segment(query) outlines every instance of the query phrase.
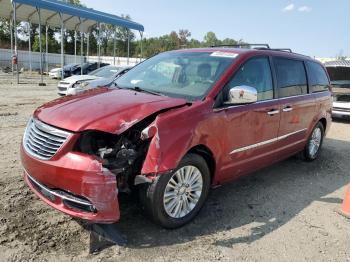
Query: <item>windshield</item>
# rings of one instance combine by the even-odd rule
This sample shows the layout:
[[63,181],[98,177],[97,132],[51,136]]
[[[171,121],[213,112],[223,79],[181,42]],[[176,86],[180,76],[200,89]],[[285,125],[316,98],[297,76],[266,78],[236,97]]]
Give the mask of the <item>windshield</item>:
[[90,73],[89,74],[89,75],[93,75],[98,77],[107,78],[111,77],[117,73],[120,69],[120,67],[112,66],[106,66],[95,70]]
[[78,66],[78,64],[73,63],[75,64],[69,64],[64,66],[64,69],[68,69],[73,68]]
[[149,59],[138,65],[116,80],[116,85],[121,88],[133,88],[137,87],[144,90],[158,93],[173,97],[180,97],[189,100],[196,100],[203,99],[226,69],[229,67],[237,56],[235,53],[219,52],[170,52],[160,54]]
[[82,67],[84,69],[86,69],[92,65],[94,64],[92,63],[85,63],[81,66],[79,66],[79,68]]

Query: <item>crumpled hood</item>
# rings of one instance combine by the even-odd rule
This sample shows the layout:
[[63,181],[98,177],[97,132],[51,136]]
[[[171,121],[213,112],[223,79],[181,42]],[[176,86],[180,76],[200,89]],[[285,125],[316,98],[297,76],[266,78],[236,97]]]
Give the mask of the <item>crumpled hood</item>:
[[172,98],[164,96],[160,96],[128,90],[118,89],[99,88],[97,89],[92,89],[78,95],[65,97],[54,100],[40,107],[34,112],[34,116],[45,123],[64,129],[76,132],[87,130],[98,130],[118,134],[123,132],[146,117],[161,110],[181,106],[186,104],[186,100],[177,98]]

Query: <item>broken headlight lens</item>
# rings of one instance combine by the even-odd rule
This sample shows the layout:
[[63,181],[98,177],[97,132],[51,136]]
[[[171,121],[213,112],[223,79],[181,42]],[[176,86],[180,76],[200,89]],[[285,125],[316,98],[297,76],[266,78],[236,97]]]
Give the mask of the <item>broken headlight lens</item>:
[[76,150],[86,154],[94,155],[100,159],[105,167],[109,169],[113,172],[113,169],[117,173],[124,171],[127,167],[133,164],[138,155],[138,151],[139,143],[140,139],[137,140],[135,139],[136,135],[140,136],[139,131],[138,134],[132,134],[136,131],[129,131],[124,134],[120,135],[116,135],[98,131],[90,131],[82,133],[76,145]]
[[153,137],[157,132],[158,131],[156,126],[152,124],[151,125],[142,130],[140,138],[142,139],[140,140],[146,140]]

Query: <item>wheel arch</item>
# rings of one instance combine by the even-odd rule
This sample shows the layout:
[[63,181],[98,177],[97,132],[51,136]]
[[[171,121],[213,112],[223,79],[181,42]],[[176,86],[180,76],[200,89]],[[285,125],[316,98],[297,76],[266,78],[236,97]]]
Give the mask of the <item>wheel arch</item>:
[[324,118],[322,118],[318,121],[321,122],[324,128],[325,133],[326,132],[327,126],[327,122],[326,118],[322,117]]
[[212,152],[208,147],[202,144],[198,144],[200,145],[193,146],[191,149],[190,148],[186,154],[191,153],[197,154],[202,157],[206,162],[210,171],[211,182],[212,182],[215,175],[216,167],[216,161]]

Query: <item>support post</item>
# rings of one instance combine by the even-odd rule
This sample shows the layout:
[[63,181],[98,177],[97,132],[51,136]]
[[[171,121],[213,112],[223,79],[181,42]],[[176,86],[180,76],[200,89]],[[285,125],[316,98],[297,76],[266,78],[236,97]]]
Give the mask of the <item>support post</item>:
[[88,31],[87,36],[87,50],[86,57],[86,61],[87,63],[89,59],[89,55],[90,43],[90,34]]
[[98,68],[100,68],[100,55],[101,47],[100,43],[101,45],[100,40],[100,33],[101,29],[100,31],[101,24],[99,22],[98,25]]
[[64,53],[63,55],[64,51],[64,26],[63,17],[62,13],[59,13],[61,24],[61,79],[64,79],[64,69],[63,71],[64,63]]
[[113,62],[115,66],[116,63],[116,26],[114,26],[113,42]]
[[48,56],[48,31],[49,27],[46,23],[46,33],[45,38],[46,42],[45,49],[46,53],[45,58],[46,66],[46,70],[47,74],[49,71]]
[[28,31],[29,35],[28,42],[29,46],[28,44],[29,58],[29,66],[30,74],[32,74],[32,54],[31,39],[31,24],[29,21],[28,26]]
[[14,56],[15,54],[17,58],[16,69],[16,74],[17,84],[19,84],[19,75],[18,64],[18,60],[17,43],[17,34],[16,17],[16,4],[17,3],[13,2],[13,19],[14,35]]
[[[13,39],[13,17],[11,17],[10,20],[10,34],[11,50],[11,55],[14,55]],[[11,62],[12,73],[14,76],[14,66],[12,62],[12,59]]]
[[81,64],[81,75],[83,75],[83,66],[82,68],[83,62],[83,50],[84,38],[84,34],[85,33],[81,32],[81,56],[80,58],[81,62],[80,60]]
[[143,33],[144,32],[140,31],[141,44],[140,47],[141,51],[140,49],[141,53],[140,62],[142,61],[143,57]]
[[130,50],[130,32],[128,28],[127,33],[128,31],[127,38],[128,36],[127,43],[127,65],[129,65]]
[[75,63],[77,63],[77,32],[75,29],[74,34],[74,54],[75,58],[74,59]]
[[40,81],[39,86],[45,86],[45,84],[43,82],[43,58],[42,49],[42,45],[41,28],[41,13],[39,8],[36,8],[38,14],[39,26],[39,44],[40,60]]

